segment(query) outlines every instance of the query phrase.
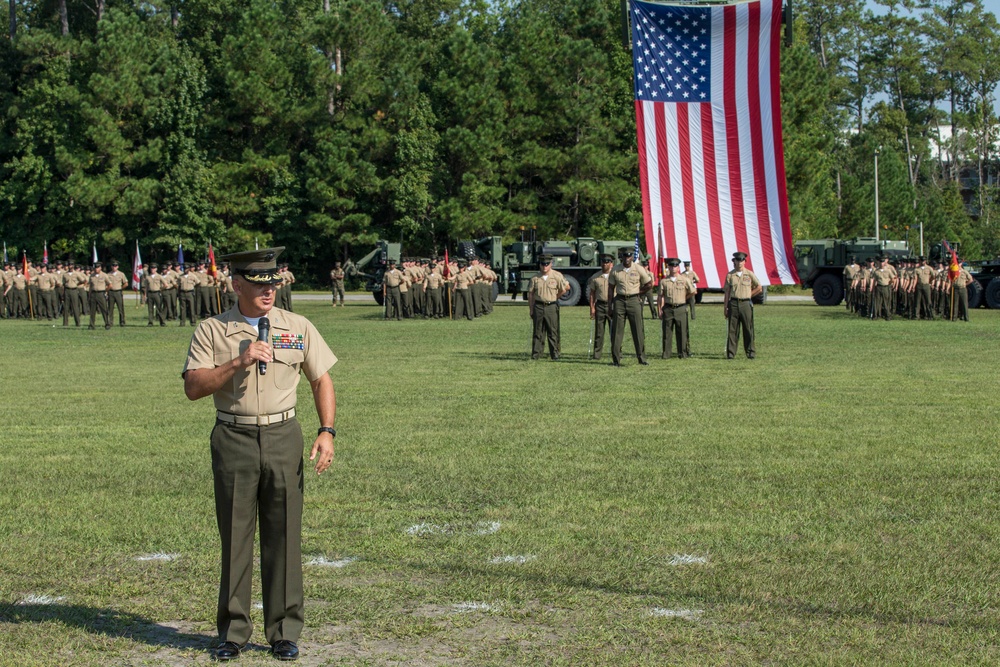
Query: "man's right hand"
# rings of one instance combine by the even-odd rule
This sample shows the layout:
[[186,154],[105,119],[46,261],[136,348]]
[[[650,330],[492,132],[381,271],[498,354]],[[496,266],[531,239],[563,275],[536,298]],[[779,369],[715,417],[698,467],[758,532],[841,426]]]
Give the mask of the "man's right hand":
[[273,359],[273,352],[270,344],[262,341],[253,341],[243,353],[238,358],[238,363],[241,368],[247,368],[261,361],[269,364]]

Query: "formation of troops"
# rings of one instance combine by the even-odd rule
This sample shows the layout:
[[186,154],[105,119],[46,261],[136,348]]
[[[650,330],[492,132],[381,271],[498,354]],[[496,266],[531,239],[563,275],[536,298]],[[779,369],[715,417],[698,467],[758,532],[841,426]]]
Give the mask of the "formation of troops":
[[891,320],[894,316],[917,320],[932,320],[939,316],[951,320],[969,321],[968,287],[974,279],[965,268],[960,268],[953,280],[949,275],[949,268],[943,261],[933,262],[924,257],[895,259],[886,256],[865,259],[863,264],[859,264],[854,256],[844,270],[844,283],[847,309],[865,318]]
[[[657,285],[656,298],[652,299],[655,279],[646,262],[636,263],[631,250],[621,249],[617,265],[612,254],[601,254],[601,271],[592,276],[587,287],[593,324],[589,353],[590,358],[598,360],[602,357],[606,333],[611,338],[612,366],[622,366],[622,348],[626,326],[630,331],[639,365],[647,365],[643,316],[645,305],[651,304],[651,313],[661,321],[661,359],[673,357],[675,343],[677,358],[690,358],[689,322],[695,318],[694,308],[698,276],[690,268],[690,263],[676,258],[666,258],[667,272]],[[540,259],[540,273],[531,280],[528,292],[529,312],[533,322],[532,359],[540,359],[547,341],[550,359],[560,359],[559,312],[558,299],[569,290],[569,285],[562,274],[552,268],[553,257],[544,255]],[[738,252],[733,255],[734,268],[727,276],[724,292],[724,313],[729,323],[727,358],[734,359],[741,333],[746,357],[755,358],[752,299],[762,288],[756,276],[743,267],[747,254]]]
[[[44,263],[36,267],[30,260],[26,260],[27,277],[21,263],[5,263],[0,278],[2,301],[0,305],[0,319],[63,320],[63,326],[69,326],[70,319],[78,327],[89,318],[88,329],[97,329],[99,314],[105,329],[110,329],[117,318],[118,326],[127,326],[123,292],[131,287],[132,277],[120,270],[118,262],[113,260],[106,265],[99,263],[88,267],[57,261],[50,267]],[[211,317],[230,308],[237,302],[228,266],[222,265],[213,274],[207,262],[182,265],[171,263],[146,265],[140,278],[139,289],[140,304],[146,305],[147,326],[175,321],[182,327],[187,320],[193,327],[197,320]],[[291,285],[296,281],[293,275],[284,264],[280,272],[282,283],[278,285],[275,300],[277,307],[292,311]]]
[[[398,320],[417,317],[432,318],[474,319],[493,313],[493,292],[499,279],[498,275],[477,258],[445,262],[444,258],[432,259],[404,259],[400,263],[391,258],[382,279],[384,315],[385,320]],[[343,306],[343,271],[338,264],[331,273],[335,308],[338,296]]]

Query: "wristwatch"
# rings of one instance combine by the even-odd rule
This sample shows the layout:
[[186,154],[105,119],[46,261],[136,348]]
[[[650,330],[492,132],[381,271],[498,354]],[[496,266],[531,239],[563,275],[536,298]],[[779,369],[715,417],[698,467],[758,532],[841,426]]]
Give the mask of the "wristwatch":
[[334,439],[336,436],[336,430],[331,427],[327,427],[323,426],[318,429],[317,434],[317,438],[321,433],[325,432],[329,433]]

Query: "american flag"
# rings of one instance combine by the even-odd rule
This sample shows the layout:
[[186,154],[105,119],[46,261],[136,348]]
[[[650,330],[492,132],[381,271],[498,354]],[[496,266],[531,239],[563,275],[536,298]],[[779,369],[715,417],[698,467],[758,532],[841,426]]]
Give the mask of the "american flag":
[[747,264],[764,285],[797,283],[786,191],[782,145],[779,76],[779,33],[781,22],[781,0],[761,0],[728,5],[658,4],[630,0],[638,145],[646,246],[658,266],[664,256],[688,259],[707,287],[722,287],[733,251],[747,252]]

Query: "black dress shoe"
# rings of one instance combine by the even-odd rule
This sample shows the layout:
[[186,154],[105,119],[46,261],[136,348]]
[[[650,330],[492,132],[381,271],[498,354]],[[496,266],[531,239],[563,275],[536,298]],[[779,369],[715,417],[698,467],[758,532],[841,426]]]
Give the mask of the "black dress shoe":
[[272,645],[272,655],[279,660],[288,661],[292,661],[297,660],[299,653],[296,643],[289,640],[279,640]]
[[215,657],[217,661],[228,661],[238,658],[244,646],[242,646],[234,642],[228,641],[224,641],[215,649]]
[[641,365],[646,366],[650,365],[649,364],[648,361],[642,360],[641,359],[638,363]]

